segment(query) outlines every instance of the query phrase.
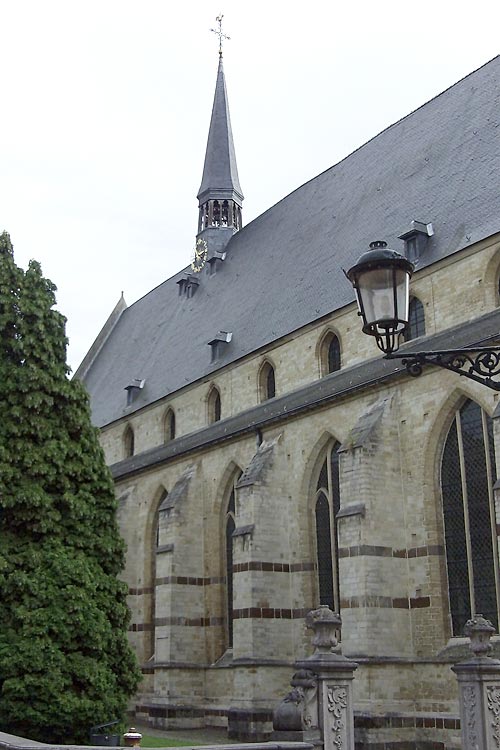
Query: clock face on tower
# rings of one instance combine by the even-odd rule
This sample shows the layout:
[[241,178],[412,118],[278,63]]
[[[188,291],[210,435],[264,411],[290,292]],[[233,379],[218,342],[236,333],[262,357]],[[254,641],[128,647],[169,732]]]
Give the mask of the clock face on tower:
[[207,258],[208,250],[207,242],[202,238],[198,238],[195,246],[194,255],[191,265],[192,270],[196,273],[200,272],[204,266],[206,262]]

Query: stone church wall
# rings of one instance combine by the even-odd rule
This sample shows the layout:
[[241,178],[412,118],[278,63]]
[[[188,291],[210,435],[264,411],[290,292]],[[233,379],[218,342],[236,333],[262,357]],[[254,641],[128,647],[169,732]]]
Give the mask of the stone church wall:
[[[304,620],[307,611],[319,603],[315,554],[314,493],[325,450],[334,440],[340,443],[340,510],[337,521],[343,652],[360,663],[353,688],[358,716],[385,717],[391,712],[425,731],[424,720],[456,737],[457,694],[455,680],[442,654],[456,639],[451,639],[439,470],[444,441],[455,409],[468,396],[492,415],[499,395],[453,374],[431,368],[421,378],[400,377],[373,384],[262,428],[262,435],[252,432],[193,451],[116,482],[120,524],[128,549],[125,579],[130,586],[131,639],[144,666],[145,683],[137,702],[138,713],[160,726],[226,724],[231,709],[250,713],[256,726],[268,726],[271,708],[287,690],[294,660],[307,654],[310,646]],[[102,431],[102,441],[110,464],[123,460],[123,432],[126,424],[133,426],[138,454],[162,443],[165,409],[173,407],[180,436],[207,426],[206,394],[212,381],[221,389],[222,419],[258,404],[257,373],[266,356],[276,369],[277,396],[319,378],[318,343],[330,327],[342,341],[342,371],[376,354],[371,342],[358,331],[359,320],[351,307],[215,374],[211,381],[196,383],[138,414],[130,414]],[[417,275],[411,289],[424,304],[427,335],[457,325],[498,306],[499,242],[485,242]],[[229,492],[235,482],[235,530],[233,550],[234,647],[228,651],[224,530]],[[404,739],[403,727],[386,719],[372,737]]]

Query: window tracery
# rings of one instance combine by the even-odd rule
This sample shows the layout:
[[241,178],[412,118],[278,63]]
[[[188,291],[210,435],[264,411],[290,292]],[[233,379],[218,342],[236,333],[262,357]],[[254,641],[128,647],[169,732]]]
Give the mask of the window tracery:
[[334,611],[339,611],[338,551],[336,518],[340,507],[340,503],[339,442],[336,442],[327,449],[316,486],[314,510],[314,520],[316,539],[316,561],[319,604],[326,604]]
[[493,487],[496,475],[492,421],[480,406],[468,399],[456,412],[445,443],[441,465],[441,486],[443,507],[450,612],[453,635],[461,635],[466,622],[473,614],[480,612],[497,627],[499,590],[498,557]]

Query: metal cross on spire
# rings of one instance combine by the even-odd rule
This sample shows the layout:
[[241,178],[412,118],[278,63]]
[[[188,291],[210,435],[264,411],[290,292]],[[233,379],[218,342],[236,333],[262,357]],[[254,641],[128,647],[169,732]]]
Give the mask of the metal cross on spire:
[[216,21],[218,24],[218,28],[209,29],[219,37],[219,57],[222,57],[222,44],[223,40],[230,40],[230,37],[222,32],[222,25],[223,13],[216,17]]

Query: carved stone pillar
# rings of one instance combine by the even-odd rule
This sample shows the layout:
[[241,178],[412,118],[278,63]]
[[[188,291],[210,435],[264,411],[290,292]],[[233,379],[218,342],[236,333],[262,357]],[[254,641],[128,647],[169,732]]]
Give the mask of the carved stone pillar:
[[490,639],[495,630],[491,623],[479,614],[467,622],[464,631],[471,641],[470,648],[473,653],[473,658],[454,665],[452,669],[457,676],[459,687],[460,713],[463,750],[498,750],[500,746],[500,660],[490,658],[487,654],[491,651]]
[[[304,660],[296,662],[295,666],[299,671],[294,676],[292,683],[294,689],[285,699],[275,713],[274,724],[276,730],[302,730],[302,739],[323,745],[324,750],[354,750],[354,729],[352,683],[357,664],[342,655],[337,639],[341,626],[340,616],[330,610],[327,606],[323,605],[310,612],[306,620],[307,624],[314,631],[313,644],[316,650],[311,656]],[[319,732],[320,743],[314,740],[315,729]],[[295,703],[295,713],[288,708],[287,704]],[[309,676],[314,676],[317,684],[317,690]],[[302,717],[295,716],[299,711]],[[304,679],[309,677],[309,683]]]

